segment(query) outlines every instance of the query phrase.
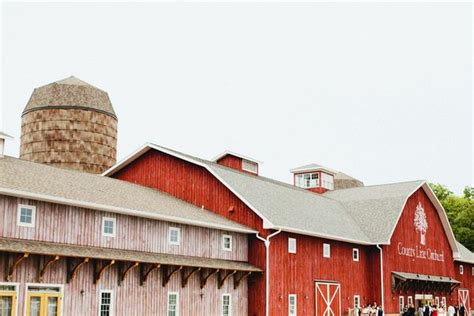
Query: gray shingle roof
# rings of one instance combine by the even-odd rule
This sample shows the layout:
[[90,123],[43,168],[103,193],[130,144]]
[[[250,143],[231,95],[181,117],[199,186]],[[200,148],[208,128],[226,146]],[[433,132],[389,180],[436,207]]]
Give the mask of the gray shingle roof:
[[460,243],[461,242],[456,241],[457,246],[459,251],[460,256],[457,258],[455,258],[455,260],[463,262],[474,264],[474,253],[470,251],[470,250]]
[[107,92],[97,88],[73,76],[54,82],[34,89],[34,90],[22,114],[37,110],[48,108],[77,108],[93,110],[104,113],[117,118]]
[[23,196],[41,200],[73,205],[82,207],[157,219],[167,221],[239,232],[254,232],[250,228],[229,220],[210,211],[200,208],[164,193],[156,190],[116,179],[70,170],[58,168],[10,157],[2,157],[0,161],[0,194]]

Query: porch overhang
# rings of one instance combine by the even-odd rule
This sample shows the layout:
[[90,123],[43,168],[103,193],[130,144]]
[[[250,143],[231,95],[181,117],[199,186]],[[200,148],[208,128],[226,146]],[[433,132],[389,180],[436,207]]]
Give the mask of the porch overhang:
[[461,282],[450,277],[444,276],[428,275],[412,273],[402,272],[392,272],[392,292],[402,292],[410,290],[417,291],[421,293],[426,292],[434,292],[432,291],[451,293]]

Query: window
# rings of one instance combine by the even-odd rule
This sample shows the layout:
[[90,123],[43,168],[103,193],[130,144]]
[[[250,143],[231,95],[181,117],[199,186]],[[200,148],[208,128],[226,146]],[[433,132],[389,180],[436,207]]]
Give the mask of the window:
[[179,245],[180,243],[180,228],[174,227],[170,227],[169,230],[169,244],[172,245]]
[[288,299],[288,315],[291,316],[296,316],[297,314],[297,298],[296,294],[289,294]]
[[231,295],[229,294],[223,294],[222,297],[222,316],[231,316]]
[[413,303],[413,298],[412,296],[408,296],[407,299],[407,303],[410,307],[411,306],[415,307]]
[[354,308],[360,308],[360,296],[358,295],[354,295]]
[[36,208],[35,206],[25,205],[20,204],[18,206],[17,225],[19,226],[30,227],[34,227],[35,225],[35,218]]
[[439,302],[439,297],[435,297],[435,303],[434,304],[438,307],[439,307],[440,301]]
[[34,285],[27,285],[26,294],[26,315],[51,315],[53,316],[60,315],[61,309],[62,289],[64,288],[61,286],[49,285],[36,284]]
[[242,161],[242,170],[243,170],[256,174],[258,173],[258,164],[254,162],[244,159]]
[[399,296],[399,309],[400,313],[403,313],[404,307],[405,306],[404,303],[404,298],[403,296]]
[[353,248],[352,254],[353,260],[354,261],[359,261],[359,249],[357,248]]
[[179,297],[177,292],[169,292],[168,295],[168,311],[167,315],[170,316],[178,316],[179,314]]
[[296,253],[296,239],[294,238],[288,238],[288,252],[291,253]]
[[102,224],[102,232],[103,236],[111,237],[115,237],[116,235],[116,228],[115,230],[116,223],[116,219],[114,218],[107,217],[103,217]]
[[305,174],[299,174],[295,175],[295,182],[296,186],[303,188],[310,188],[319,187],[319,174],[317,173],[309,173]]
[[99,316],[112,316],[113,314],[112,304],[113,298],[113,292],[110,290],[102,290],[100,291],[99,300]]
[[464,271],[463,266],[464,265],[460,265],[459,268],[459,273],[462,275]]
[[232,236],[228,235],[223,235],[222,242],[222,246],[223,250],[228,251],[232,251]]
[[441,306],[443,309],[446,308],[446,297],[442,297],[441,302]]
[[329,190],[333,190],[334,188],[334,177],[331,175],[327,174],[323,172],[321,173],[322,187],[327,189]]
[[330,258],[330,244],[324,243],[323,246],[323,257],[326,258]]
[[474,265],[471,269],[471,273],[474,277]]
[[0,315],[16,315],[16,303],[18,294],[17,289],[18,291],[18,284],[14,283],[0,283]]

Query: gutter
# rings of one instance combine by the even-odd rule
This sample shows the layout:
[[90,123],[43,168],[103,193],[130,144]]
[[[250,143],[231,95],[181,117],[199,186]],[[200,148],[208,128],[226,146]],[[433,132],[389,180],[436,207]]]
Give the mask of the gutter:
[[381,288],[381,305],[383,310],[385,309],[384,300],[384,284],[383,265],[383,251],[381,246],[380,248],[380,244],[376,244],[376,246],[380,251],[380,266]]
[[266,239],[258,235],[260,234],[256,232],[256,236],[259,240],[263,241],[266,249],[266,253],[265,274],[265,284],[265,316],[269,316],[269,296],[270,290],[269,286],[270,274],[270,262],[269,264],[270,258],[269,248],[270,246],[270,239],[275,236],[281,232],[281,228],[279,230],[269,235],[268,235]]

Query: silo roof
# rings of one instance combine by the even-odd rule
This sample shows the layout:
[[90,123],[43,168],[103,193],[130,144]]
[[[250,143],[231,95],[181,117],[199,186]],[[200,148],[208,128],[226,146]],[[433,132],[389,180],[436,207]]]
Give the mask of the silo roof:
[[23,112],[23,115],[29,112],[42,109],[53,108],[75,108],[92,110],[104,113],[117,118],[109,97],[108,93],[73,76],[42,86],[35,88]]

